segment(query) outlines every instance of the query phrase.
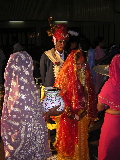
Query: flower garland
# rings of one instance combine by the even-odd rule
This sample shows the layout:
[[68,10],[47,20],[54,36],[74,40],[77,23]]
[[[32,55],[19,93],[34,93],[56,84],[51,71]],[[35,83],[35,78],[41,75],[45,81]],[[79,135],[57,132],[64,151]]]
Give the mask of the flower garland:
[[55,78],[56,78],[60,70],[61,66],[60,62],[55,62],[54,65],[54,69],[53,67],[54,71],[54,74]]
[[58,74],[63,63],[62,64],[59,60],[59,57],[61,60],[61,58],[56,52],[55,50],[54,55],[56,61],[54,63],[54,68],[53,66],[54,74],[55,79],[56,78]]

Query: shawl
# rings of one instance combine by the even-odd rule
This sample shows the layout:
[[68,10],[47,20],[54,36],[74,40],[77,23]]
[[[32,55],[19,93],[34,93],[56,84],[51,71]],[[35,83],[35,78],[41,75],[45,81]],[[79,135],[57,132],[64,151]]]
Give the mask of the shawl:
[[34,81],[33,74],[33,62],[31,57],[27,52],[23,51],[19,52],[17,52],[11,55],[8,61],[5,71],[4,76],[5,81],[4,88],[5,86],[5,91],[3,107],[1,123],[1,135],[4,143],[5,155],[6,159],[34,159],[36,158],[45,160],[47,156],[46,155],[47,151],[49,153],[49,149],[47,150],[47,130],[45,126],[45,121],[43,117],[42,116],[44,112],[43,113],[43,108],[40,102],[39,97],[38,91]]
[[118,110],[120,110],[120,100],[119,96],[120,92],[120,54],[118,54],[114,56],[109,67],[109,78],[105,83],[101,90],[100,94],[98,96],[98,101],[101,103],[107,104],[111,108]]
[[87,89],[88,98],[88,102],[86,104],[85,99],[85,95],[83,86],[79,78],[82,78],[77,76],[76,53],[77,55],[78,51],[80,54],[80,58],[83,62],[84,58],[82,50],[73,50],[68,56],[61,69],[55,81],[54,87],[56,87],[60,89],[60,94],[62,97],[65,103],[65,109],[67,113],[65,112],[60,116],[60,120],[58,134],[56,145],[56,148],[61,152],[65,152],[66,156],[70,155],[71,157],[74,153],[76,143],[77,145],[78,139],[78,121],[75,119],[68,119],[67,114],[70,112],[77,114],[81,112],[86,109],[87,111],[87,116],[94,119],[97,117],[96,98],[94,84],[90,71],[90,70],[87,63],[85,63],[84,73],[85,81],[85,85]]

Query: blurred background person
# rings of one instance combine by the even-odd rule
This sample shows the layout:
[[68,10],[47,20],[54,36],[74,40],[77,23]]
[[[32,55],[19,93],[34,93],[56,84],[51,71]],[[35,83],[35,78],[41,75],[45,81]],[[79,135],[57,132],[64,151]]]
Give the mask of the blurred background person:
[[13,36],[12,39],[13,49],[13,53],[21,51],[23,51],[23,47],[19,44],[17,36]]
[[[106,59],[106,55],[103,49],[105,44],[104,42],[104,38],[102,37],[96,37],[94,42],[95,48],[95,65],[101,65],[105,64],[104,60]],[[96,94],[98,94],[105,81],[105,76],[98,73],[96,73],[96,82],[95,86],[96,90]]]
[[74,50],[78,49],[79,41],[79,33],[73,30],[69,30],[68,32],[69,36],[69,39],[66,45],[66,49],[69,55],[70,52],[71,53],[72,50]]
[[87,61],[90,68],[90,72],[91,71],[94,82],[95,85],[96,81],[96,74],[92,69],[95,65],[95,50],[89,39],[85,37],[81,38],[80,39],[79,44],[79,48],[83,50],[84,51],[84,55],[85,55]]
[[120,49],[117,44],[113,43],[112,43],[108,49],[106,60],[106,64],[110,64],[112,59],[116,54],[120,54]]

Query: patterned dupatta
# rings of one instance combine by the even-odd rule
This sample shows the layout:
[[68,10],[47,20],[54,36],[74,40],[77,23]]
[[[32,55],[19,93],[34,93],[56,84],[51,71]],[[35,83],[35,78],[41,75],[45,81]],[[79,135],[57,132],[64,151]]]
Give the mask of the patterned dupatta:
[[88,101],[86,104],[85,99],[84,87],[80,81],[80,77],[77,76],[76,55],[79,51],[80,55],[80,60],[82,61],[85,59],[81,50],[73,50],[69,55],[68,57],[64,63],[55,81],[55,82],[54,86],[59,88],[62,91],[60,93],[65,103],[65,111],[60,117],[60,119],[56,144],[55,144],[57,149],[59,153],[63,154],[63,152],[65,156],[73,156],[75,150],[75,146],[78,142],[78,122],[76,119],[72,119],[68,118],[68,114],[70,114],[70,112],[77,114],[78,114],[84,110],[87,109],[87,113],[88,117],[95,119],[97,116],[96,99],[93,80],[88,66],[85,62],[84,72],[85,82],[84,86],[85,85],[86,86],[88,97]]

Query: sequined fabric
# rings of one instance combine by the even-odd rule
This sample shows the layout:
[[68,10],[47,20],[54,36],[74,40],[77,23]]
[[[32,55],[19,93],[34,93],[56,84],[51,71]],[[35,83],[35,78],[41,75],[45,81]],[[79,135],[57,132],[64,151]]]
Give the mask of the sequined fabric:
[[[65,104],[65,111],[60,117],[60,119],[58,123],[57,134],[55,145],[56,149],[57,147],[58,155],[57,159],[60,160],[89,160],[89,152],[87,139],[88,137],[88,125],[90,121],[90,120],[94,120],[97,116],[96,100],[95,89],[92,77],[87,63],[85,63],[84,68],[85,69],[81,69],[81,72],[79,76],[77,76],[76,55],[79,51],[81,61],[84,58],[81,50],[75,50],[70,53],[68,57],[64,63],[56,79],[54,86],[60,88],[61,90],[61,95],[64,100]],[[79,115],[80,114],[85,110],[87,111],[84,117],[79,121],[75,119],[70,119],[69,116],[72,113]],[[87,92],[88,97],[88,101],[85,100],[85,96],[84,89],[85,87]]]
[[43,108],[39,100],[39,96],[38,91],[35,84],[33,76],[33,64],[31,56],[26,52],[24,51],[22,52],[17,52],[11,55],[9,59],[6,67],[4,76],[5,80],[5,92],[3,108],[1,123],[1,133],[4,144],[5,156],[7,160],[47,160],[45,159],[51,155],[51,154],[48,147],[47,140],[47,130],[45,126],[46,125],[43,116],[42,118],[43,112]]

